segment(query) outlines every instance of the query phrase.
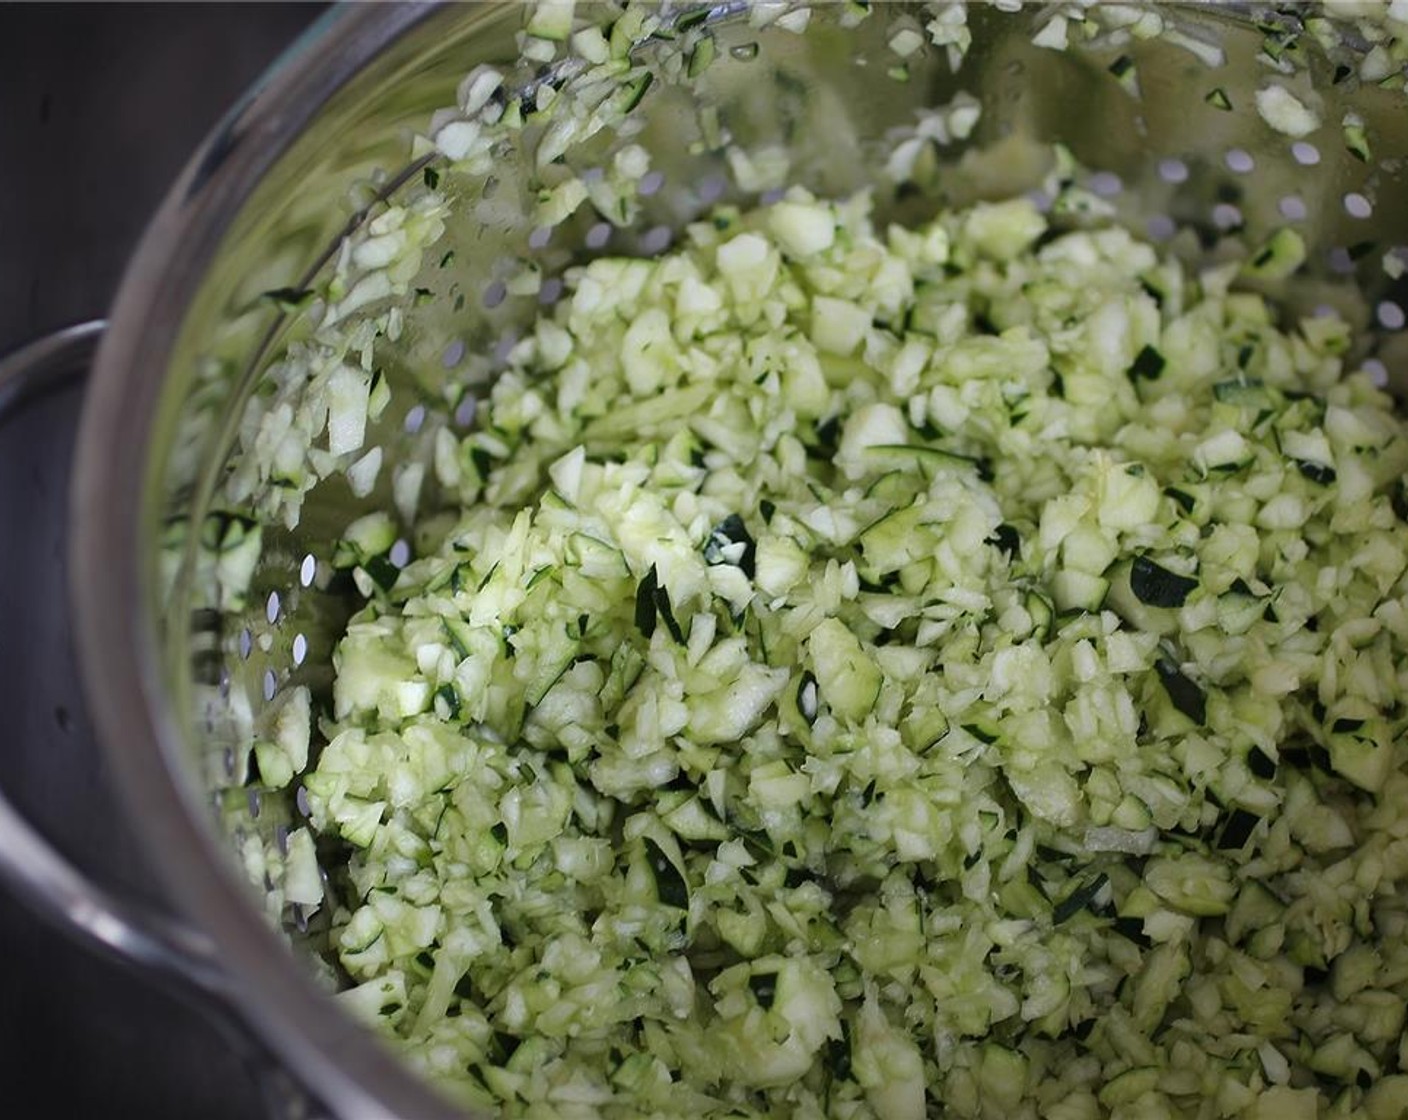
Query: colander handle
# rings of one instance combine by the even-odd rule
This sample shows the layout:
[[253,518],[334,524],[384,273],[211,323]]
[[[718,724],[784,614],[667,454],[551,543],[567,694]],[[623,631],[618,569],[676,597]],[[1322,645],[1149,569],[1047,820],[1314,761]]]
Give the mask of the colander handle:
[[[196,929],[148,905],[116,895],[94,881],[55,847],[0,788],[0,885],[40,917],[106,957],[162,981],[174,995],[196,1002],[241,1058],[262,1095],[267,1116],[281,1120],[309,1120],[324,1115],[243,1019],[235,984],[218,960],[214,944]],[[86,377],[107,323],[91,320],[48,334],[0,359],[0,431],[26,405],[75,385]]]
[[[227,1002],[230,983],[217,962],[212,944],[197,932],[144,905],[118,898],[91,880],[58,851],[0,790],[0,882],[44,919],[82,938],[87,944],[109,956],[214,996],[223,1004]],[[0,360],[0,426],[25,404],[66,388],[85,376],[106,323],[92,320],[44,336]]]

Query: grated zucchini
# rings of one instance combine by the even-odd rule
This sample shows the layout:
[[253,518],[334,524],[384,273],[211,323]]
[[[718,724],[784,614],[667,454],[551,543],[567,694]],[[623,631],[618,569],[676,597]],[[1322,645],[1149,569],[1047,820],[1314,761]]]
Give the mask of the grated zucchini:
[[[1400,1114],[1407,1097],[1398,1065],[1408,967],[1408,779],[1397,677],[1408,653],[1408,531],[1396,506],[1408,432],[1368,376],[1347,366],[1343,324],[1288,319],[1226,269],[1195,274],[1117,228],[1055,229],[1024,199],[942,214],[918,231],[876,229],[862,200],[834,205],[793,188],[774,206],[690,226],[678,249],[646,262],[601,258],[568,274],[568,294],[514,350],[473,431],[435,455],[455,523],[402,569],[389,566],[394,520],[377,514],[350,525],[337,557],[366,597],[335,653],[335,708],[316,726],[326,742],[302,780],[320,845],[342,839],[351,852],[344,880],[318,882],[307,832],[290,849],[289,898],[332,901],[342,964],[357,986],[340,997],[450,1090],[516,1117],[1266,1117]],[[275,785],[306,770],[307,696],[289,702],[256,757]],[[330,372],[329,450],[358,452],[370,383],[353,369]],[[555,41],[571,33],[571,4],[538,4],[536,34]],[[967,29],[947,6],[924,29],[961,58]],[[1302,130],[1283,98],[1263,108],[1277,128]]]

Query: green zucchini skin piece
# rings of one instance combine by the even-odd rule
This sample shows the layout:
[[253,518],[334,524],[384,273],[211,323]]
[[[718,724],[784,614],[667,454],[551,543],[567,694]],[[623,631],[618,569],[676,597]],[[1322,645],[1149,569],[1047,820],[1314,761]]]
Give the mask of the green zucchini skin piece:
[[1197,580],[1174,573],[1142,555],[1134,558],[1129,575],[1131,589],[1141,602],[1156,607],[1177,608],[1183,605],[1190,594],[1198,588]]

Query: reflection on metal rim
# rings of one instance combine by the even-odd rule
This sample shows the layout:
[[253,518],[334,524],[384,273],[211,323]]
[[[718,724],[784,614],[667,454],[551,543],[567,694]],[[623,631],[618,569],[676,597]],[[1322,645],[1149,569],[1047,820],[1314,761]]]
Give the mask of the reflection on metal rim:
[[183,778],[180,734],[160,672],[142,550],[155,520],[148,442],[156,429],[161,388],[192,297],[242,204],[328,101],[386,50],[434,14],[434,5],[351,5],[329,13],[277,63],[190,162],[155,217],[125,275],[84,408],[71,502],[72,586],[80,660],[90,708],[146,849],[187,915],[210,936],[239,996],[242,1015],[260,1031],[264,1040],[335,1114],[350,1117],[398,1115],[429,1119],[458,1116],[370,1035],[341,1012],[276,936],[228,869],[205,817]]

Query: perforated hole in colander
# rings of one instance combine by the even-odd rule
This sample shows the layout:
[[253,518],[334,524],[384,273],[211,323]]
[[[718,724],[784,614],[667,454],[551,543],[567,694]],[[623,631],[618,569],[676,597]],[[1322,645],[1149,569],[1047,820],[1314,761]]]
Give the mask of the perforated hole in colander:
[[500,306],[504,301],[507,295],[507,289],[504,282],[496,280],[488,284],[483,292],[482,301],[484,307],[491,310]]
[[1175,157],[1165,157],[1158,162],[1158,172],[1160,179],[1169,184],[1180,184],[1186,182],[1189,176],[1189,168],[1182,160]]
[[467,351],[467,345],[463,338],[454,338],[446,344],[441,354],[441,364],[444,369],[452,369],[459,365],[464,358]]
[[1373,213],[1373,206],[1367,197],[1357,192],[1349,192],[1344,196],[1343,203],[1346,213],[1352,217],[1361,220],[1370,218]]
[[1252,172],[1255,168],[1255,161],[1249,152],[1239,148],[1232,148],[1225,154],[1225,162],[1228,169],[1237,174],[1246,174]]

